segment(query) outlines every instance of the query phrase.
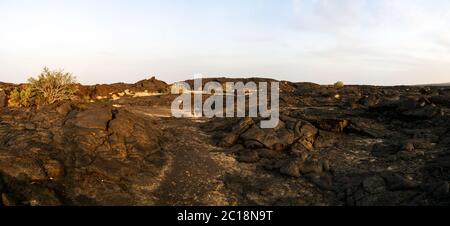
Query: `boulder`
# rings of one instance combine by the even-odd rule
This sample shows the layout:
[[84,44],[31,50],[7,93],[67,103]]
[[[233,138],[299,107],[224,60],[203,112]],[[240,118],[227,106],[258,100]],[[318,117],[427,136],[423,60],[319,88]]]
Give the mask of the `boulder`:
[[278,151],[282,151],[286,149],[290,145],[294,142],[294,136],[293,132],[288,130],[283,126],[279,128],[271,129],[261,129],[258,125],[254,125],[240,136],[244,141],[245,146],[252,149],[259,148],[266,148]]
[[318,127],[326,131],[336,132],[339,133],[344,132],[344,131],[349,125],[349,121],[344,119],[320,119],[318,122]]
[[241,138],[245,141],[255,141],[261,144],[262,144],[266,136],[266,134],[263,129],[256,125],[255,125],[248,130],[245,133],[241,134]]
[[254,123],[253,119],[249,117],[245,117],[247,118],[242,119],[239,123],[232,128],[231,132],[227,133],[225,137],[223,138],[219,144],[219,146],[226,147],[230,147],[234,146],[237,142],[239,138],[239,136],[250,128]]
[[70,120],[75,125],[79,127],[90,129],[94,129],[105,130],[107,129],[108,123],[113,117],[112,110],[112,108],[107,106],[96,108],[95,106],[85,110],[78,113],[77,114],[74,119]]
[[312,139],[317,135],[318,131],[318,129],[316,128],[311,124],[307,122],[302,121],[297,124],[295,129],[296,135],[299,139]]
[[220,140],[219,146],[227,148],[233,147],[237,142],[239,138],[240,134],[239,134],[232,132],[227,134]]
[[70,114],[68,113],[71,112],[73,108],[72,109],[72,104],[69,102],[65,103],[64,103],[56,108],[56,111],[61,115],[64,117],[68,115],[66,114]]
[[314,148],[314,144],[318,133],[318,129],[316,128],[311,124],[307,122],[304,122],[300,121],[296,126],[295,131],[297,142],[292,146],[292,150],[301,152],[308,151],[312,151]]
[[300,165],[298,160],[294,159],[289,161],[280,168],[280,173],[285,175],[293,177],[297,177],[297,178],[301,176],[300,169],[299,165]]
[[342,136],[342,134],[320,130],[316,139],[314,143],[314,147],[315,149],[319,149],[333,147],[339,142]]

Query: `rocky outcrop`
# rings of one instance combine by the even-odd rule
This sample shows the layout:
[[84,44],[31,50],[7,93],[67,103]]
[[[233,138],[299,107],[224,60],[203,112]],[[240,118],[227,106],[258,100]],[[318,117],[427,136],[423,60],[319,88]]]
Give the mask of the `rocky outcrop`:
[[122,97],[126,95],[128,96],[132,96],[136,93],[142,92],[153,93],[165,93],[168,89],[168,84],[162,81],[158,80],[154,77],[146,80],[142,80],[134,84],[117,83],[109,85],[105,84],[96,85],[91,88],[92,92],[90,96],[97,99],[118,97]]
[[[224,133],[225,138],[233,134],[233,144],[243,145],[241,149],[237,149],[236,159],[240,162],[260,166],[274,173],[301,181],[306,180],[324,192],[331,191],[335,194],[335,201],[344,205],[432,205],[449,203],[447,159],[449,113],[446,88],[390,87],[383,88],[373,87],[347,87],[341,90],[309,84],[299,84],[296,89],[282,95],[282,100],[286,104],[278,127],[274,129],[260,129],[256,123],[244,131],[236,129]],[[293,93],[302,94],[302,100],[297,99]],[[426,164],[427,159],[434,159]],[[436,159],[435,153],[440,153]]]
[[[3,204],[32,205],[142,205],[150,205],[155,201],[148,194],[157,187],[159,177],[167,161],[167,157],[159,145],[159,139],[161,132],[156,124],[150,120],[121,109],[115,109],[107,105],[64,104],[60,106],[50,106],[43,109],[26,112],[4,109],[2,113],[0,160],[0,174],[4,181],[2,190]],[[11,116],[15,120],[8,120]]]
[[[332,86],[320,86],[316,84],[281,82],[281,112],[279,125],[272,129],[261,129],[260,118],[220,118],[178,119],[160,116],[169,111],[173,95],[133,97],[132,93],[141,91],[158,92],[160,88],[167,88],[165,83],[150,78],[132,85],[120,84],[87,87],[81,86],[77,95],[95,99],[99,96],[123,95],[121,99],[108,98],[95,101],[82,99],[40,107],[20,108],[0,107],[0,205],[154,205],[163,204],[208,205],[212,204],[249,205],[444,205],[450,204],[449,179],[450,112],[448,101],[450,89],[439,87],[386,87],[350,86],[339,89]],[[208,79],[224,83],[228,79]]]

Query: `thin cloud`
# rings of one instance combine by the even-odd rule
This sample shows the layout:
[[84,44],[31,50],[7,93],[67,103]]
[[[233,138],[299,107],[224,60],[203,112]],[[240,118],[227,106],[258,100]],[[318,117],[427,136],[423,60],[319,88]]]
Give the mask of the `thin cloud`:
[[[446,68],[446,71],[435,72],[435,77],[441,77],[450,70],[450,56],[448,51],[450,44],[450,36],[447,30],[450,25],[450,2],[445,0],[432,0],[428,1],[412,0],[342,0],[338,1],[332,0],[293,0],[294,28],[297,32],[309,37],[323,37],[314,41],[310,41],[315,47],[309,49],[305,54],[309,57],[316,57],[320,59],[327,59],[332,61],[346,63],[351,60],[352,64],[357,63],[382,68],[389,64],[396,71],[410,71],[425,62],[438,68]],[[402,77],[411,77],[402,73]]]

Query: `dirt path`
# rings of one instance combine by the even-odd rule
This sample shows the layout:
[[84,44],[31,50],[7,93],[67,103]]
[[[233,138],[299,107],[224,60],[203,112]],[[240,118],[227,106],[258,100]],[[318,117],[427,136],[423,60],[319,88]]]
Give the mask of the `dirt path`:
[[221,179],[223,174],[223,170],[211,157],[211,152],[218,149],[212,142],[211,136],[207,134],[199,129],[199,121],[170,118],[169,111],[165,109],[134,108],[133,111],[153,118],[159,121],[163,127],[164,134],[161,145],[166,152],[171,156],[170,166],[168,171],[154,195],[159,200],[156,205],[227,205],[229,204],[223,191],[223,183]]
[[217,146],[211,135],[204,126],[210,123],[205,119],[178,119],[170,117],[170,110],[166,107],[152,107],[134,106],[127,109],[158,121],[164,134],[160,144],[165,153],[169,154],[170,160],[164,175],[157,187],[152,193],[156,205],[186,206],[191,205],[208,205],[212,206],[223,205],[227,206],[240,205],[305,205],[309,203],[320,205],[331,203],[330,198],[317,190],[303,178],[288,178],[263,169],[256,164],[249,164],[238,162],[235,155],[227,149],[223,149]]

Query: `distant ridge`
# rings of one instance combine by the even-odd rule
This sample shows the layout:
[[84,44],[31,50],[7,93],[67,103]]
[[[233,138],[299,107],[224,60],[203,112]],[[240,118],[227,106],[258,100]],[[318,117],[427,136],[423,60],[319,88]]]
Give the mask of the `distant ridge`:
[[419,85],[417,86],[428,86],[439,87],[443,87],[450,86],[450,83],[442,83],[440,84],[433,84]]

